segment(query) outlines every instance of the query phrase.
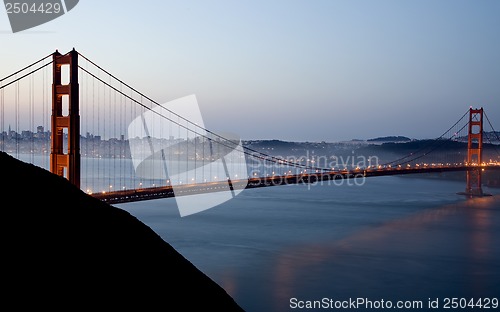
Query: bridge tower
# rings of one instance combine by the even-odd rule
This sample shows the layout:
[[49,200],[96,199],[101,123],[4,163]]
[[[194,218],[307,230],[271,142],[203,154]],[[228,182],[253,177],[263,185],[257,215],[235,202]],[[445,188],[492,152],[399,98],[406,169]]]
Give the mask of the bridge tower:
[[483,108],[478,109],[474,109],[471,107],[469,111],[468,138],[468,153],[467,162],[469,166],[473,165],[475,166],[472,170],[467,170],[466,177],[466,186],[465,195],[474,196],[483,196],[481,177],[481,173],[483,137]]
[[[80,189],[80,127],[79,104],[78,63],[78,54],[74,49],[67,54],[62,55],[56,50],[53,54],[53,74],[52,97],[51,138],[50,172],[65,177]],[[62,66],[69,66],[69,83],[62,85]],[[64,146],[65,139],[67,139],[67,146]]]

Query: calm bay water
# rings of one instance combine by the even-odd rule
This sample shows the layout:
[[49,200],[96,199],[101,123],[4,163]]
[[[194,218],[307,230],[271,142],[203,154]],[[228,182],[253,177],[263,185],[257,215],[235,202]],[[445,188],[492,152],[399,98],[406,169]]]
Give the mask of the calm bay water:
[[[180,218],[174,198],[114,205],[128,211],[149,226],[180,253],[221,286],[247,311],[297,311],[302,304],[329,299],[332,305],[360,298],[371,300],[374,305],[389,301],[394,305],[399,301],[412,301],[414,309],[427,310],[430,301],[437,302],[439,308],[443,308],[447,297],[467,298],[500,298],[500,189],[485,189],[492,197],[468,199],[455,193],[464,190],[465,182],[423,178],[416,176],[367,178],[363,186],[335,185],[292,185],[245,190],[234,199],[203,212]],[[420,301],[423,308],[417,308]]]
[[[492,197],[468,199],[455,193],[465,190],[465,181],[453,181],[422,175],[367,178],[361,186],[345,180],[343,184],[293,185],[244,190],[232,200],[197,214],[181,217],[173,198],[114,205],[128,211],[150,227],[197,267],[221,286],[248,312],[314,310],[321,309],[300,309],[315,301],[327,309],[338,304],[363,310],[368,306],[367,300],[380,311],[387,307],[387,301],[396,306],[398,301],[408,304],[409,310],[444,310],[448,298],[458,298],[458,310],[469,311],[470,307],[460,308],[460,304],[500,298],[500,189],[484,188]],[[131,161],[99,159],[85,159],[82,163],[82,183],[98,181],[97,189],[107,189],[111,184],[136,187],[141,180],[135,179]],[[48,157],[20,155],[23,160],[48,169]],[[489,301],[490,310],[495,307],[494,301]],[[349,305],[352,301],[361,303],[357,306]],[[431,304],[439,309],[428,309]]]

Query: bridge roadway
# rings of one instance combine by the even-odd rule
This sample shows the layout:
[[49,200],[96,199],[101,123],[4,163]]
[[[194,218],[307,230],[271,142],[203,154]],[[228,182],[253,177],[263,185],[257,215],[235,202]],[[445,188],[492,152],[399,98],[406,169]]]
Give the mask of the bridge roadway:
[[433,173],[475,170],[481,169],[484,170],[500,170],[500,164],[490,164],[481,166],[437,166],[435,167],[423,166],[407,168],[395,167],[377,168],[336,171],[327,171],[323,172],[283,175],[276,175],[268,177],[260,177],[245,179],[178,185],[174,187],[170,185],[157,187],[124,190],[96,193],[90,195],[110,204],[131,202],[145,200],[149,200],[214,192],[228,191],[228,185],[235,190],[240,190],[261,187],[297,184],[312,184],[324,181],[329,181],[347,179],[358,179],[370,177],[425,173]]

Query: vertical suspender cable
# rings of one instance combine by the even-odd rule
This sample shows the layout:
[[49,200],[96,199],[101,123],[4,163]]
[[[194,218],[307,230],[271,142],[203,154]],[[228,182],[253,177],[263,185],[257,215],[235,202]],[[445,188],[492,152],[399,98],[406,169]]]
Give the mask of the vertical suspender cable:
[[[19,81],[17,81],[16,84],[15,103],[15,132],[16,152],[16,158],[20,159],[19,158],[19,98],[20,90]],[[17,74],[16,77],[17,79]]]
[[3,82],[4,81],[0,81],[0,117],[1,119],[0,124],[1,144],[1,151],[5,151],[5,137],[4,133],[5,129],[4,104],[4,89],[2,88]]

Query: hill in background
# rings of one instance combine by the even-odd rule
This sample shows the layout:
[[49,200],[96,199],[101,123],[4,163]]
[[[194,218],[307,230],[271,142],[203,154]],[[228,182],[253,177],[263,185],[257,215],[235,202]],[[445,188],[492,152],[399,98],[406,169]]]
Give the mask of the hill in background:
[[403,136],[388,136],[384,137],[380,137],[366,140],[368,141],[367,142],[407,142],[411,141],[411,139],[407,137]]

